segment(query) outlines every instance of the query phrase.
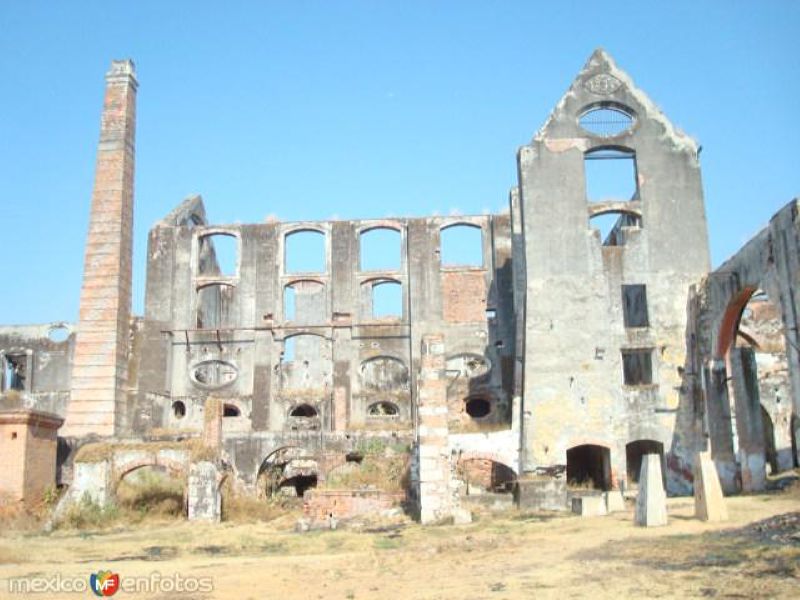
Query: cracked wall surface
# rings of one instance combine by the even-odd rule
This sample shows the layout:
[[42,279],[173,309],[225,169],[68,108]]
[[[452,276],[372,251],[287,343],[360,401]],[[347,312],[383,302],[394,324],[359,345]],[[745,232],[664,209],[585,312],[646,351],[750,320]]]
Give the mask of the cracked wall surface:
[[[210,223],[201,196],[188,197],[151,228],[148,238],[145,315],[130,317],[130,275],[136,82],[130,61],[116,61],[109,75],[87,248],[79,323],[0,327],[0,407],[44,410],[66,418],[58,445],[59,481],[69,482],[76,451],[94,435],[143,443],[201,438],[205,421],[221,421],[216,449],[241,486],[259,495],[269,488],[296,495],[366,448],[405,452],[421,434],[420,395],[423,339],[441,339],[441,400],[436,421],[447,434],[436,442],[451,465],[438,464],[449,495],[460,486],[459,477],[480,480],[485,488],[511,489],[509,478],[562,473],[607,489],[636,485],[633,475],[645,450],[661,453],[669,493],[691,493],[695,453],[709,448],[727,490],[757,488],[767,468],[790,467],[796,459],[800,379],[798,372],[798,213],[795,200],[733,258],[711,273],[697,143],[674,126],[603,50],[595,51],[530,143],[517,151],[518,183],[510,190],[507,214],[228,224]],[[459,230],[472,236],[470,256],[452,258],[447,241]],[[773,302],[770,309],[744,307],[759,289]],[[773,426],[774,456],[770,455],[760,405]],[[419,482],[421,462],[411,462],[410,480]],[[373,244],[389,244],[382,263]]]

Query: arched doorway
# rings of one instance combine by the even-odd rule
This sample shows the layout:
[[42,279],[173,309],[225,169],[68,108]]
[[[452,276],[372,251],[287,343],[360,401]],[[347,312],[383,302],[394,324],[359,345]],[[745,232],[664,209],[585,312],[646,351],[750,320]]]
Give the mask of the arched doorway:
[[645,454],[657,454],[660,458],[663,482],[666,489],[666,477],[664,452],[663,443],[653,440],[644,439],[631,442],[626,445],[626,462],[627,482],[629,488],[637,488],[639,481],[642,461]]
[[608,447],[591,444],[586,444],[573,447],[567,450],[567,485],[574,488],[588,488],[597,490],[608,491],[612,488],[610,451]]

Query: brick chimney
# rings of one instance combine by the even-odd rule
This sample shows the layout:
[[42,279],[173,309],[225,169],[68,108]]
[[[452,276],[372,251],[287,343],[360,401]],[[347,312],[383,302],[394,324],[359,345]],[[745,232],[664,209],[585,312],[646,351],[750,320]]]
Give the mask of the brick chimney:
[[106,77],[106,86],[86,247],[78,329],[74,355],[71,384],[71,395],[61,436],[80,436],[93,433],[105,436],[114,435],[119,429],[119,419],[124,412],[130,313],[131,305],[135,107],[137,84],[133,62],[129,60],[113,61]]

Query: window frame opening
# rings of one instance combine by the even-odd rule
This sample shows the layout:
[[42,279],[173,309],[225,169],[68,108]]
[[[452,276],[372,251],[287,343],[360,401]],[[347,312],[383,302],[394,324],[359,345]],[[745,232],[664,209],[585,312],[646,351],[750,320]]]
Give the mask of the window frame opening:
[[25,392],[30,390],[30,355],[25,352],[8,352],[2,354],[2,377],[0,377],[0,392]]
[[614,102],[600,102],[586,106],[579,114],[577,118],[578,127],[590,135],[601,138],[612,138],[627,134],[633,129],[637,122],[635,111],[624,105]]
[[238,277],[240,267],[241,241],[239,236],[232,232],[218,231],[202,232],[197,237],[198,250],[196,268],[197,276],[203,278],[234,278]]
[[386,226],[377,226],[362,230],[359,235],[359,271],[364,272],[396,272],[401,270],[403,261],[402,235],[401,231],[395,228]]
[[229,403],[224,403],[223,408],[223,418],[233,418],[242,417],[241,410],[237,405]]
[[370,318],[374,320],[394,319],[401,320],[404,315],[403,286],[401,282],[393,279],[380,279],[369,282],[370,300]]
[[654,385],[654,371],[653,348],[632,348],[621,350],[623,374],[623,382],[625,386],[634,387],[638,387]]
[[290,275],[313,274],[326,274],[328,270],[328,259],[327,252],[328,236],[326,232],[311,228],[303,228],[290,231],[283,235],[283,272]]
[[640,229],[642,226],[642,219],[637,213],[619,210],[608,210],[606,211],[598,212],[589,216],[589,229],[599,232],[599,237],[601,245],[605,247],[620,246],[626,245],[627,239],[627,231],[631,229]]
[[[481,269],[485,267],[484,246],[484,234],[483,227],[472,223],[458,222],[442,226],[440,230],[440,264],[442,269]],[[475,234],[476,229],[478,234],[478,239],[468,239]],[[464,258],[459,258],[464,254]]]
[[367,417],[377,419],[398,419],[400,416],[400,410],[397,404],[384,400],[380,400],[371,403],[367,408],[366,413]]
[[488,418],[492,415],[494,407],[490,399],[484,396],[470,396],[464,400],[464,411],[472,420],[480,420]]
[[173,418],[180,420],[186,417],[186,411],[187,413],[186,404],[181,400],[176,400],[171,404]]
[[650,327],[649,316],[649,308],[647,298],[647,288],[646,284],[622,284],[621,287],[623,318],[623,323],[626,328],[646,328]]
[[626,471],[628,488],[633,489],[638,488],[641,466],[645,454],[658,454],[660,457],[663,483],[666,490],[666,467],[664,449],[664,444],[656,440],[648,439],[638,439],[627,443],[625,448],[626,452]]
[[[235,326],[236,286],[226,282],[212,282],[197,286],[195,294],[195,321],[197,329],[225,329]],[[207,297],[211,290],[216,290],[216,295],[209,298]]]
[[584,172],[585,194],[586,201],[590,204],[609,202],[630,202],[639,200],[638,170],[635,150],[619,146],[601,146],[584,152]]
[[290,410],[289,415],[290,417],[295,418],[309,419],[318,417],[319,413],[315,407],[308,403],[301,403],[296,405]]
[[567,449],[566,456],[566,477],[568,487],[608,491],[612,489],[612,481],[610,448],[597,444],[581,444]]

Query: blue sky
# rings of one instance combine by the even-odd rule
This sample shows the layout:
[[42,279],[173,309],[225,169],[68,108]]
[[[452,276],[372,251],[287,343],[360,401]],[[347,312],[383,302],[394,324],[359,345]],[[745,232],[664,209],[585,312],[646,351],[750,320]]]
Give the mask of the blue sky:
[[70,2],[6,1],[0,4],[0,203],[4,255],[0,265],[0,324],[76,320],[104,79],[111,58],[134,58],[139,80],[135,209],[134,311],[142,313],[147,229],[185,196],[201,192],[213,222],[261,222],[270,214],[288,220],[466,213],[501,210],[516,179],[515,151],[532,137],[596,46],[603,46],[679,127],[700,141],[713,264],[720,264],[800,190],[798,99],[800,95],[800,2],[433,2],[205,2],[90,1]]

